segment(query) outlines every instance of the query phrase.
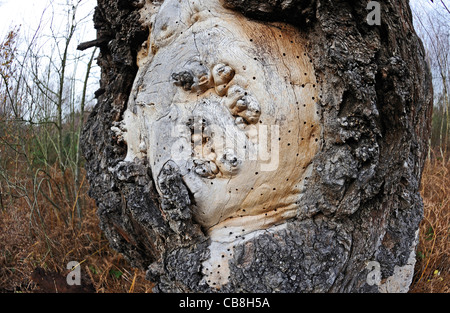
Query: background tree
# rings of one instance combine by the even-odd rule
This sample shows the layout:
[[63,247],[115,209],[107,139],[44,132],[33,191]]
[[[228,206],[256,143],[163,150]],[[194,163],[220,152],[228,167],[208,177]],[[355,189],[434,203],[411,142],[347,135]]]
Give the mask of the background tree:
[[[0,93],[1,97],[0,116],[0,133],[1,153],[0,178],[2,206],[19,206],[26,205],[30,211],[30,230],[47,241],[49,253],[54,248],[54,244],[48,240],[48,226],[41,217],[51,211],[57,220],[69,225],[77,219],[81,224],[82,208],[80,189],[83,184],[83,160],[79,147],[80,134],[88,105],[93,97],[88,95],[92,82],[93,61],[97,53],[95,50],[85,54],[75,49],[80,37],[79,33],[92,15],[80,16],[79,9],[83,4],[83,0],[61,3],[51,2],[41,16],[40,22],[29,39],[18,28],[11,31],[0,46]],[[63,17],[56,18],[56,5],[63,9]],[[61,18],[65,18],[64,29],[56,22]],[[76,209],[76,214],[71,213]]]
[[428,60],[430,64],[433,77],[433,83],[435,91],[434,108],[432,127],[431,145],[435,150],[439,150],[440,158],[445,159],[448,153],[450,137],[449,118],[449,92],[450,85],[448,77],[450,72],[449,62],[450,52],[450,26],[448,9],[443,1],[431,5],[428,3],[414,3],[415,8],[414,12],[415,24],[420,37],[423,38]]

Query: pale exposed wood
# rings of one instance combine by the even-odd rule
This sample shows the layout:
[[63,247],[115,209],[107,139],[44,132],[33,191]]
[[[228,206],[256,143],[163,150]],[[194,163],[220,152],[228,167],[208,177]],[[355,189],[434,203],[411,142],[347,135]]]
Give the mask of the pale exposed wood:
[[[150,21],[150,37],[144,45],[138,60],[139,69],[122,126],[124,140],[128,147],[127,159],[148,158],[156,182],[163,167],[168,163],[177,167],[194,198],[194,218],[211,233],[212,241],[232,243],[255,231],[271,227],[297,215],[297,205],[304,188],[303,182],[310,171],[309,166],[320,144],[320,129],[317,101],[319,94],[312,64],[306,52],[304,40],[298,31],[286,24],[265,24],[253,21],[222,7],[218,1],[187,1],[167,0],[156,10],[150,2],[142,11],[143,18]],[[220,252],[214,262],[226,263]],[[274,40],[266,40],[269,35]]]
[[[304,48],[304,41],[294,28],[285,24],[268,25],[252,21],[222,7],[218,1],[166,1],[153,17],[150,40],[144,47],[153,47],[153,51],[140,51],[147,58],[138,60],[140,67],[124,120],[125,140],[128,146],[127,161],[137,157],[149,159],[156,182],[162,167],[171,159],[177,165],[195,198],[195,214],[198,221],[207,228],[231,218],[253,217],[243,224],[250,228],[257,214],[261,225],[275,224],[289,208],[293,210],[302,190],[302,182],[307,174],[306,170],[319,147],[320,129],[317,103],[318,93],[313,68]],[[267,40],[267,34],[275,40]],[[274,209],[280,209],[276,215]]]

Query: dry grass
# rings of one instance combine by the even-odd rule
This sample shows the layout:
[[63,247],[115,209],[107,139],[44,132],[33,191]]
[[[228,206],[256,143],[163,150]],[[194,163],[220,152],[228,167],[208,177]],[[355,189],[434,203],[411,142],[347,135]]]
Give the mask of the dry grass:
[[37,212],[30,212],[23,200],[19,199],[7,204],[0,214],[0,292],[45,292],[31,280],[31,274],[37,267],[42,268],[48,273],[57,273],[65,278],[69,271],[65,268],[70,261],[76,261],[81,263],[82,275],[82,283],[86,277],[89,284],[93,285],[95,291],[100,293],[133,292],[137,293],[150,292],[152,285],[145,279],[145,272],[130,267],[121,255],[111,249],[98,226],[95,203],[86,195],[86,187],[78,197],[83,200],[83,216],[81,224],[74,213],[74,206],[67,206],[60,211],[55,210],[41,199],[40,212],[40,218],[37,218]]
[[[4,209],[0,213],[0,292],[43,292],[31,279],[31,273],[39,267],[50,273],[68,274],[66,266],[70,261],[81,262],[83,278],[93,285],[95,291],[99,293],[132,292],[138,293],[151,292],[152,284],[145,280],[145,272],[130,267],[121,255],[111,249],[98,226],[95,204],[86,194],[86,185],[78,197],[83,204],[83,212],[84,216],[81,220],[76,217],[74,204],[61,205],[61,210],[56,210],[49,205],[44,198],[39,198],[39,212],[29,210],[23,198],[19,198],[3,202]],[[421,192],[424,199],[424,219],[420,227],[420,241],[417,251],[416,271],[410,292],[434,293],[439,292],[450,292],[449,228],[450,222],[450,162],[444,165],[442,160],[427,161],[424,172]]]
[[414,280],[410,292],[433,293],[450,293],[450,242],[449,238],[450,226],[450,162],[444,162],[440,159],[432,158],[432,160],[428,160],[425,167],[422,182],[421,192],[424,202],[424,218],[420,226],[420,241],[417,250],[417,259]]

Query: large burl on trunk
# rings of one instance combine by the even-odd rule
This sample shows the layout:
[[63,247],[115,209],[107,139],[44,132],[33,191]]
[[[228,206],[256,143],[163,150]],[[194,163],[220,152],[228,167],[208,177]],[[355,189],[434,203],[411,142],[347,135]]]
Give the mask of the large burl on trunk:
[[154,292],[406,292],[413,276],[418,227],[422,217],[422,201],[418,190],[428,146],[432,105],[431,78],[422,45],[413,28],[410,8],[406,0],[380,1],[381,25],[368,25],[367,1],[292,0],[288,1],[246,0],[176,0],[150,1],[99,0],[94,19],[99,38],[81,47],[100,46],[101,87],[96,94],[98,101],[85,127],[82,140],[91,194],[96,199],[101,227],[112,246],[134,266],[147,270],[148,279],[156,283]]

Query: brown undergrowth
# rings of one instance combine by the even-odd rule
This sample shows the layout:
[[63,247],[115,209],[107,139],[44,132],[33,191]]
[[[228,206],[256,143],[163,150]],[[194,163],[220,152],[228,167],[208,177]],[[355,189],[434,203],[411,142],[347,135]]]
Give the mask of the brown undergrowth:
[[67,269],[68,263],[72,261],[79,262],[81,267],[82,285],[89,286],[84,291],[101,293],[132,292],[138,293],[151,292],[152,285],[145,278],[145,272],[131,267],[127,263],[121,255],[111,249],[98,226],[98,220],[94,201],[87,196],[87,186],[81,190],[76,200],[83,202],[82,217],[77,216],[74,204],[62,206],[57,210],[51,207],[43,197],[36,197],[40,203],[30,210],[28,204],[21,198],[8,201],[3,200],[3,209],[0,213],[0,292],[67,292],[66,276],[71,271]]
[[[450,231],[450,161],[445,161],[441,158],[432,157],[430,160],[427,160],[422,179],[421,192],[424,203],[424,218],[420,225],[419,242],[417,249],[415,272],[413,283],[409,292],[432,293],[450,293],[450,239],[449,235]],[[444,160],[448,160],[447,156]]]

